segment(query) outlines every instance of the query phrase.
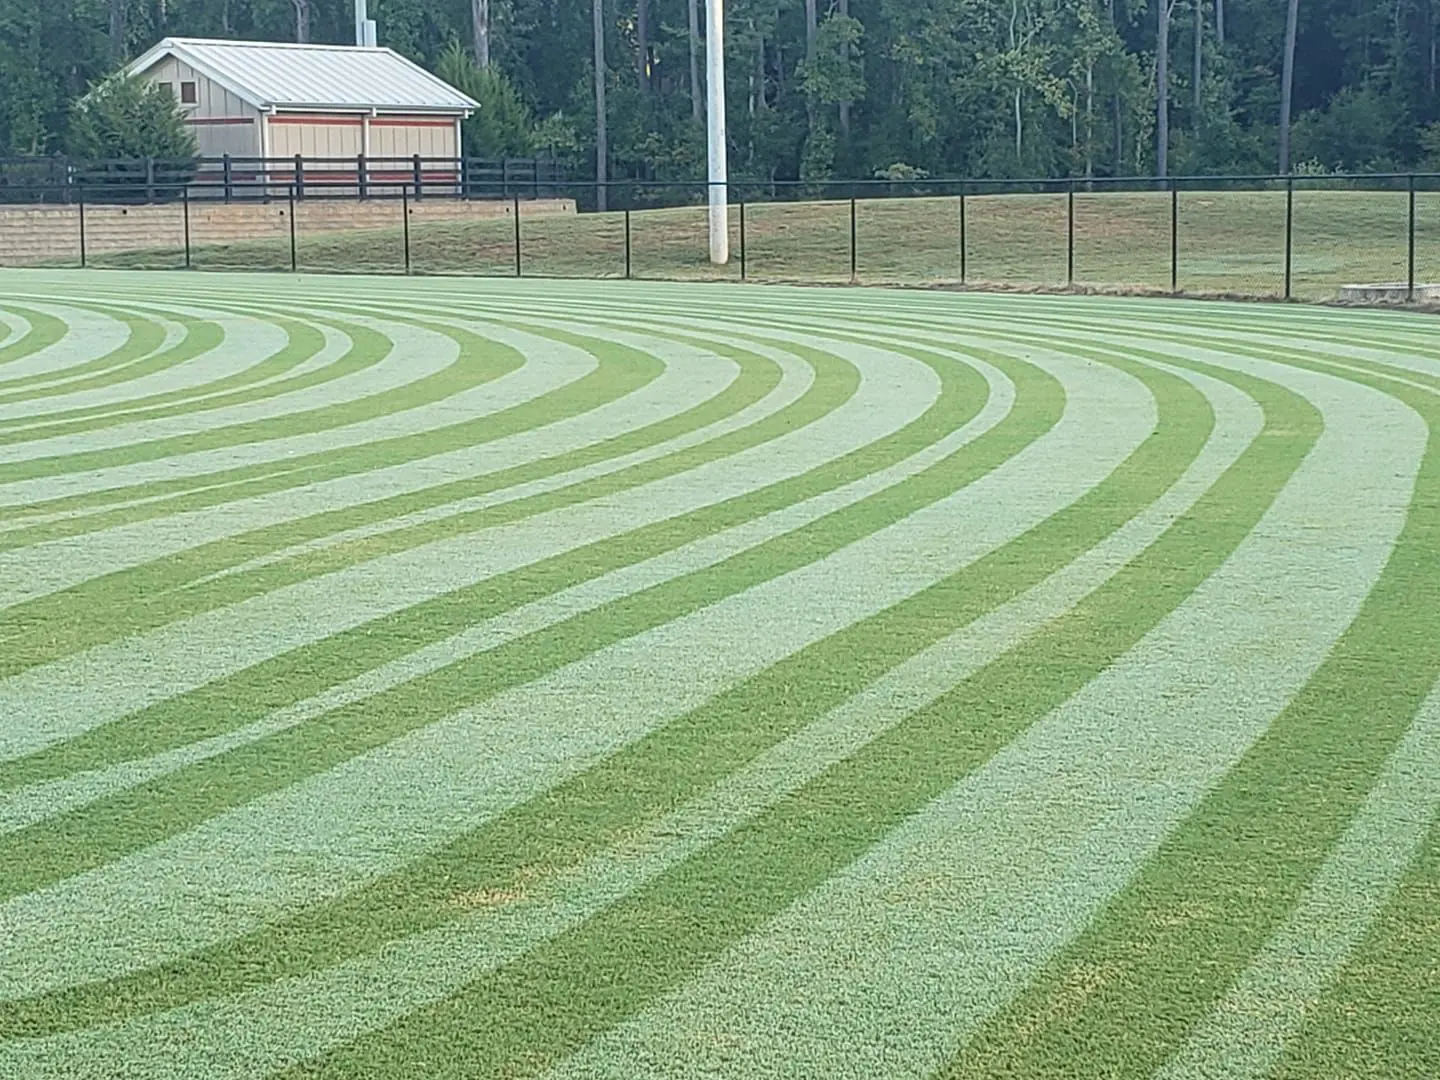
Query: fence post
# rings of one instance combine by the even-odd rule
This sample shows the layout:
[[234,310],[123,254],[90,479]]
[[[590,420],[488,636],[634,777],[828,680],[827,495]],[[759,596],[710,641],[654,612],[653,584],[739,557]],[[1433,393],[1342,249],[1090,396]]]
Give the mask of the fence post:
[[301,154],[296,154],[294,158],[294,175],[291,187],[292,197],[305,198],[305,179],[303,158]]
[[1292,263],[1293,241],[1293,205],[1294,183],[1292,177],[1286,177],[1285,241],[1284,264],[1284,298],[1288,301],[1292,296]]
[[629,280],[632,276],[632,254],[631,231],[631,210],[627,207],[624,212],[624,247],[625,279]]
[[223,171],[224,203],[231,204],[233,197],[233,181],[232,160],[231,155],[227,153],[223,157]]
[[966,195],[966,186],[963,180],[960,187],[959,206],[959,219],[960,234],[959,238],[960,252],[960,285],[966,284],[967,278],[967,259],[968,253],[967,230]]
[[82,269],[86,267],[87,260],[86,225],[84,187],[77,187],[77,196],[79,228],[80,258],[80,265]]
[[1408,232],[1407,255],[1407,302],[1413,302],[1415,297],[1416,277],[1416,178],[1413,173],[1408,176]]
[[368,195],[368,171],[366,155],[362,153],[357,156],[357,191],[359,200],[365,200]]
[[1073,179],[1068,179],[1067,184],[1067,287],[1074,287],[1075,238],[1075,185]]
[[514,233],[514,273],[517,278],[522,277],[522,244],[520,210],[520,203],[518,195],[515,195],[512,202]]
[[296,208],[296,186],[293,182],[289,188],[289,234],[291,271],[296,273],[298,266],[296,243],[296,224],[295,220]]
[[422,159],[418,153],[413,156],[413,176],[415,200],[418,202],[422,199],[423,191],[423,176]]
[[746,203],[742,200],[739,204],[739,246],[740,276],[742,281],[747,280],[747,238],[746,215]]
[[850,200],[850,280],[852,284],[856,283],[858,277],[857,212],[857,199],[852,196]]
[[155,195],[155,158],[147,156],[145,160],[146,170],[146,199],[147,203],[152,203],[156,202]]
[[403,183],[401,187],[402,205],[402,229],[404,256],[404,269],[407,276],[411,273],[411,253],[409,219],[408,190]]
[[185,269],[192,269],[190,214],[190,203],[188,191],[188,185],[182,191],[182,206],[183,224]]
[[501,162],[502,168],[502,197],[510,197],[510,173],[509,160],[508,156],[502,156]]
[[1178,187],[1172,179],[1169,183],[1170,189],[1170,238],[1171,244],[1170,261],[1171,293],[1178,293]]

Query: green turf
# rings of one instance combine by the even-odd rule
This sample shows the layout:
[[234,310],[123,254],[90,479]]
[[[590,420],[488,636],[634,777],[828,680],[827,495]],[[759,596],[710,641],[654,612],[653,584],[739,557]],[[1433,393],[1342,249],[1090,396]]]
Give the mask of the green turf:
[[[1110,299],[957,296],[672,285],[342,280],[35,271],[0,274],[0,305],[31,328],[0,343],[0,974],[0,1076],[1192,1076],[1427,1076],[1435,1072],[1437,792],[1417,747],[1436,706],[1440,519],[1440,350],[1424,317]],[[1042,740],[1104,730],[1133,698],[1150,712],[1113,721],[1114,738],[1182,738],[1166,712],[1217,690],[1265,701],[1274,672],[1309,648],[1317,660],[1186,805],[1172,811],[1125,793],[1190,783],[1157,751],[1151,777],[1065,771],[1052,794],[1017,790],[1001,836],[966,834],[988,784],[1040,784],[1041,772],[1006,773]],[[1288,928],[1394,777],[1408,777],[1407,830],[1376,817],[1386,869],[1339,880],[1322,952],[1289,960]],[[1280,569],[1237,603],[1213,583],[1246,579],[1272,547],[1337,568],[1329,589],[1289,598]],[[1313,647],[1305,619],[1263,631],[1267,612],[1309,603],[1317,626],[1352,593],[1357,606]],[[1344,524],[1285,508],[1384,498],[1383,514]],[[1216,643],[1186,638],[1209,619],[1234,636],[1220,669],[1183,663]],[[1134,831],[1133,851],[1068,834],[1070,821]],[[1370,472],[1371,493],[1332,490],[1325,460]],[[1012,851],[1005,881],[983,876],[1012,832],[1036,845]],[[1319,980],[1301,1003],[1282,996],[1304,961]],[[1285,1005],[1287,1018],[1234,1011],[1252,999]],[[1025,921],[1053,909],[1070,929]],[[66,325],[110,326],[105,342]]]

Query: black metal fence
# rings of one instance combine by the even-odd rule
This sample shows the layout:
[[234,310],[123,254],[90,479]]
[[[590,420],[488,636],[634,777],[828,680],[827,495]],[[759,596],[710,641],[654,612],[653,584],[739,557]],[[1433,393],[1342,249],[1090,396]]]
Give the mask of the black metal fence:
[[[512,165],[498,176],[467,171],[458,182],[433,175],[422,160],[420,179],[358,169],[326,175],[312,162],[287,175],[272,161],[263,177],[231,173],[219,183],[198,173],[190,182],[156,183],[150,208],[109,203],[110,186],[67,180],[69,203],[49,210],[60,248],[41,257],[17,258],[4,232],[16,226],[0,218],[0,262],[154,268],[734,280],[1106,289],[1323,299],[1350,282],[1390,282],[1404,298],[1427,299],[1427,284],[1440,281],[1440,174],[1083,179],[850,181],[827,184],[737,181],[728,185],[731,261],[717,267],[708,258],[707,184],[616,181],[603,187],[530,172],[520,182]],[[253,236],[218,231],[212,219],[228,193],[231,203],[257,204]],[[359,224],[325,217],[362,196],[380,201]],[[489,206],[447,209],[471,190]]]
[[299,198],[399,199],[403,191],[411,198],[440,197],[476,199],[543,198],[566,179],[561,164],[549,158],[483,158],[373,157],[362,154],[352,158],[307,157],[261,158],[225,156],[184,160],[144,159],[90,161],[65,158],[0,158],[0,203],[73,203],[84,201],[132,205],[174,201],[184,195],[195,201],[266,201],[287,197],[292,189]]

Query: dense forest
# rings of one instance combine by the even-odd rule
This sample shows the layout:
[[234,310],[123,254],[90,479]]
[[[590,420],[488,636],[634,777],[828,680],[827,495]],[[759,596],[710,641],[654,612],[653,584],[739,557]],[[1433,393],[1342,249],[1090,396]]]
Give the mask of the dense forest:
[[[914,176],[1058,176],[1440,169],[1440,94],[1437,90],[1439,0],[727,0],[728,116],[732,174],[759,180]],[[703,176],[703,0],[369,0],[381,41],[469,89],[485,106],[466,134],[469,150],[488,155],[552,152],[589,176],[600,144],[612,177],[687,179]],[[75,97],[164,34],[344,42],[353,39],[351,0],[0,0],[0,154],[39,154],[65,150]]]

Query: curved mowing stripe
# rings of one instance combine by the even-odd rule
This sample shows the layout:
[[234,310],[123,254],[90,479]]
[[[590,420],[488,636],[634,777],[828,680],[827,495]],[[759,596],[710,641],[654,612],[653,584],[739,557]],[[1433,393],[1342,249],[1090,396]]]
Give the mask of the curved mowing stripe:
[[[1077,928],[1241,752],[1317,666],[1376,578],[1399,528],[1424,439],[1423,426],[1404,407],[1363,389],[1337,394],[1320,381],[1278,371],[1271,377],[1297,385],[1322,408],[1326,427],[1313,452],[1230,560],[1125,656],[972,776],[731,955],[682,993],[577,1059],[573,1075],[637,1075],[637,1059],[657,1074],[706,1073],[722,1060],[748,1074],[814,1076],[849,1067],[868,1074],[928,1075],[976,1022],[1026,982],[1039,963]],[[1296,543],[1313,521],[1329,519],[1324,544]],[[876,973],[859,986],[843,975],[857,968]],[[1385,483],[1344,500],[1372,476]],[[1367,435],[1376,460],[1354,454]],[[909,994],[914,985],[928,986],[924,998]]]
[[[20,310],[0,331],[0,469],[0,675],[0,836],[0,1073],[31,1076],[699,1074],[1142,1074],[1427,1075],[1426,899],[1439,879],[1423,706],[1440,673],[1432,430],[1440,418],[1440,349],[1423,320],[1358,313],[1095,300],[635,285],[0,272],[0,289]],[[32,310],[68,320],[37,350]],[[276,343],[245,356],[243,334]]]

